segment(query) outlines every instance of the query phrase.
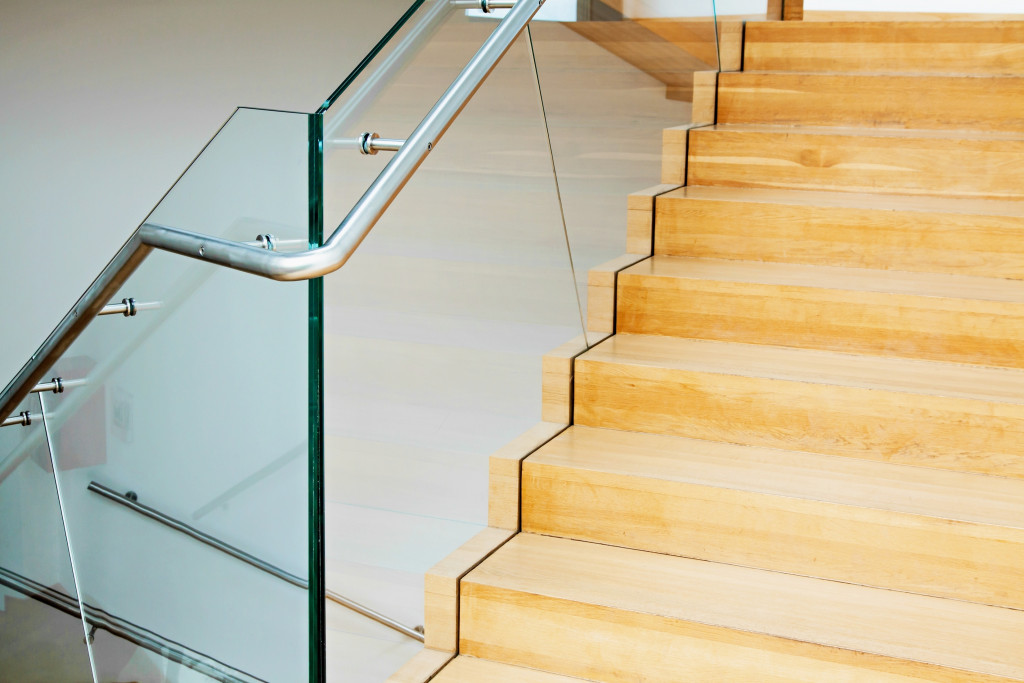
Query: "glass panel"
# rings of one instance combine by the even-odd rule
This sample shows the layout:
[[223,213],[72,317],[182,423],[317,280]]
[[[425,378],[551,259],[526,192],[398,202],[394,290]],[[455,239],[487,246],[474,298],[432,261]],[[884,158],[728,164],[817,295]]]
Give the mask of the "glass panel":
[[[620,3],[579,2],[574,21],[533,22],[530,29],[534,49],[580,297],[588,314],[588,339],[592,345],[611,329],[596,322],[601,317],[587,308],[587,271],[626,254],[627,195],[664,183],[680,186],[686,168],[681,155],[673,165],[670,157],[663,157],[663,130],[673,128],[668,135],[685,137],[688,126],[713,123],[714,74],[718,69],[714,3],[710,0]],[[710,100],[702,99],[701,84],[710,83]],[[648,254],[633,247],[637,261]],[[700,103],[711,102],[710,113]]]
[[[310,642],[319,643],[320,634],[310,632],[310,616],[322,608],[322,599],[312,599],[304,583],[317,578],[308,540],[309,529],[321,514],[310,495],[310,481],[316,480],[319,441],[309,425],[319,425],[318,377],[307,366],[318,367],[319,336],[310,332],[309,304],[318,282],[280,283],[158,251],[147,258],[114,299],[135,298],[138,314],[100,316],[64,354],[51,372],[63,379],[67,390],[46,400],[79,583],[87,610],[121,623],[143,643],[126,654],[115,641],[98,635],[92,649],[105,680],[301,680],[308,675]],[[320,239],[315,218],[319,190],[310,172],[309,115],[244,109],[237,111],[147,219],[151,222],[244,241],[269,232],[285,247],[304,247]],[[134,504],[145,506],[237,551],[235,556],[148,516]],[[291,576],[283,579],[253,565],[262,561]],[[236,557],[238,551],[257,558],[252,564]]]
[[68,548],[38,396],[33,394],[17,412],[30,411],[31,423],[0,428],[0,679],[13,681],[92,681],[93,677]]
[[[423,624],[423,573],[487,525],[488,456],[543,419],[564,422],[565,417],[542,411],[542,357],[568,341],[582,349],[582,326],[530,54],[522,37],[503,59],[345,267],[325,279],[326,402],[327,587],[412,626]],[[496,21],[453,10],[446,2],[428,2],[325,116],[326,139],[352,140],[365,131],[396,139],[408,136],[495,28]],[[328,602],[328,669],[348,681],[382,681],[421,647],[418,643]],[[335,227],[393,154],[360,155],[350,142],[327,147],[325,155],[325,211],[329,228]]]

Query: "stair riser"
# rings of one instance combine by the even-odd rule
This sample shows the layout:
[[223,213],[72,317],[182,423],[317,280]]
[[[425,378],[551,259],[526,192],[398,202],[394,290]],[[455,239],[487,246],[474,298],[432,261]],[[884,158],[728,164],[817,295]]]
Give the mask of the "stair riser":
[[909,683],[913,681],[992,683],[1009,679],[942,668],[925,664],[669,618],[493,587],[464,580],[462,588],[460,653],[592,680],[614,682],[635,681],[642,670],[645,682],[757,681],[761,683],[819,683],[823,681],[843,681],[863,683]]
[[695,558],[1016,608],[1024,608],[1024,530],[948,520],[700,485],[534,463],[528,459],[523,466],[523,527],[525,531]]
[[804,382],[594,361],[577,359],[574,422],[588,426],[666,434],[710,440],[830,454],[963,471],[1024,478],[1024,405]]
[[748,23],[745,30],[744,69],[752,71],[934,73],[957,74],[1024,74],[1024,22],[844,22],[836,24],[825,22],[775,22],[771,23]]
[[893,211],[839,207],[661,197],[656,206],[655,254],[886,269],[1024,279],[1024,218],[999,216],[909,211]]
[[906,194],[928,194],[996,198],[1016,198],[1024,195],[1024,140],[954,139],[935,137],[875,137],[826,133],[819,134],[772,131],[735,131],[707,128],[690,130],[687,179],[690,185],[779,188]]
[[627,271],[618,275],[618,332],[653,334],[902,357],[1024,368],[1024,304],[791,286],[674,278],[631,274]]
[[980,78],[869,76],[823,74],[749,73],[722,73],[719,78],[717,123],[722,124],[752,124],[871,127],[921,129],[967,129],[981,131],[1024,131],[1024,78]]

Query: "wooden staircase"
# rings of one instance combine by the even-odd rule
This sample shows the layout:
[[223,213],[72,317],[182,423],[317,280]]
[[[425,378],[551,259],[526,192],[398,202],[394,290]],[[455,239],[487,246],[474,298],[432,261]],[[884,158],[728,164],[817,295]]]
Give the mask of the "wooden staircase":
[[457,657],[433,681],[729,681],[882,682],[1024,681],[1024,22],[838,23],[767,22],[746,24],[743,72],[719,74],[716,125],[690,130],[686,186],[655,198],[653,256],[616,275],[616,334],[574,361],[573,424],[521,463],[521,531],[461,579]]

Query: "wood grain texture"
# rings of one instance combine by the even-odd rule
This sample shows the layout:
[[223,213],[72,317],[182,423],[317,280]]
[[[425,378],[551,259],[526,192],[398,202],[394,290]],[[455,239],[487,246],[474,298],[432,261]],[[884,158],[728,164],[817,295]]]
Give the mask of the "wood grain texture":
[[630,267],[618,275],[618,332],[654,334],[977,364],[1024,368],[1024,282],[941,274],[868,271],[861,269],[656,256]]
[[596,331],[588,331],[586,335],[579,335],[542,356],[542,421],[551,423],[570,424],[572,420],[573,375],[575,358],[586,350],[589,345],[597,344],[608,337],[608,333]]
[[1024,371],[1005,368],[991,368],[733,343],[618,334],[576,360],[575,424],[840,455],[904,464],[1022,478],[1024,474],[1024,403],[1018,387],[1024,386]]
[[944,21],[967,22],[1024,21],[1024,13],[980,13],[962,12],[952,13],[930,12],[850,11],[815,10],[804,10],[803,15],[803,21],[852,22],[891,22],[895,21],[908,22],[933,22]]
[[489,456],[488,527],[515,531],[519,530],[520,519],[521,461],[527,456],[566,428],[565,424],[558,423],[540,422]]
[[647,256],[652,254],[655,198],[660,195],[679,188],[679,184],[661,184],[627,195],[627,253]]
[[686,168],[688,152],[688,143],[690,130],[695,127],[695,124],[687,124],[664,129],[662,140],[662,165],[661,180],[662,184],[678,186],[686,185]]
[[544,672],[529,668],[514,666],[468,656],[459,656],[450,662],[432,681],[436,683],[570,683],[581,679]]
[[[653,33],[674,44],[696,57],[706,64],[713,66],[720,63],[720,70],[738,71],[741,67],[742,57],[742,41],[743,21],[720,20],[716,23],[712,17],[696,20],[639,18],[634,21]],[[718,42],[716,53],[715,28],[717,24]]]
[[425,589],[424,616],[425,646],[431,649],[449,653],[457,652],[459,621],[459,583],[461,578],[515,534],[512,530],[486,528],[432,567],[424,576]]
[[[566,26],[669,87],[689,91],[693,83],[692,72],[715,68],[717,61],[705,62],[690,52],[652,32],[636,21],[616,21],[564,22]],[[711,44],[713,45],[714,33],[711,29]],[[711,27],[714,22],[708,22]]]
[[855,681],[859,682],[1019,680],[1024,674],[1024,652],[1018,646],[1024,636],[1024,612],[911,594],[522,533],[463,580],[461,653],[593,680],[624,681],[641,670],[645,681]]
[[865,192],[944,195],[999,198],[1023,198],[1024,192],[1020,179],[1024,174],[1024,136],[992,133],[986,135],[945,132],[839,128],[794,128],[753,125],[700,127],[690,131],[687,172],[688,184]]
[[1021,609],[1024,601],[1024,482],[829,456],[575,426],[529,457],[523,464],[523,527],[524,531],[932,595]]
[[635,254],[625,254],[616,258],[594,267],[588,271],[587,317],[587,329],[592,331],[610,334],[615,332],[615,315],[616,305],[615,301],[617,273],[644,258]]
[[1024,204],[1017,202],[778,190],[762,190],[689,186],[658,197],[655,251],[659,254],[957,274],[1024,279]]
[[693,85],[691,119],[694,124],[712,124],[716,122],[716,104],[718,71],[699,71],[693,73]]
[[987,77],[774,73],[741,72],[721,74],[718,91],[718,122],[725,124],[754,124],[825,126],[851,126],[914,129],[968,129],[978,131],[1024,131],[1024,77]]
[[863,72],[1024,75],[1024,22],[985,21],[981,22],[918,21],[828,22],[785,21],[781,22],[749,22],[746,26],[744,49],[744,69],[750,71]]
[[803,0],[784,0],[782,18],[785,21],[803,21],[805,14],[803,6]]
[[435,676],[453,657],[452,653],[428,648],[424,648],[387,679],[387,683],[427,683],[427,681],[435,680]]

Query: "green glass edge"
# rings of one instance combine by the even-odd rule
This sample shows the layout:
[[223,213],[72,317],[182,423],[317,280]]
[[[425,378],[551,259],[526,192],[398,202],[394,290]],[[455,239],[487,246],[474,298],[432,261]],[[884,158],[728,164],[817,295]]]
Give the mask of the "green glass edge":
[[[324,683],[326,679],[325,553],[323,394],[323,360],[324,356],[323,321],[323,278],[315,278],[308,281],[308,418],[309,469],[308,473],[309,597],[309,682]],[[324,214],[323,209],[323,117],[321,113],[308,115],[308,173],[309,237],[310,249],[321,246],[323,239]]]
[[392,27],[360,62],[355,68],[330,95],[316,112],[316,114],[322,114],[333,105],[346,89],[350,86],[385,47],[423,4],[427,0],[416,0]]

